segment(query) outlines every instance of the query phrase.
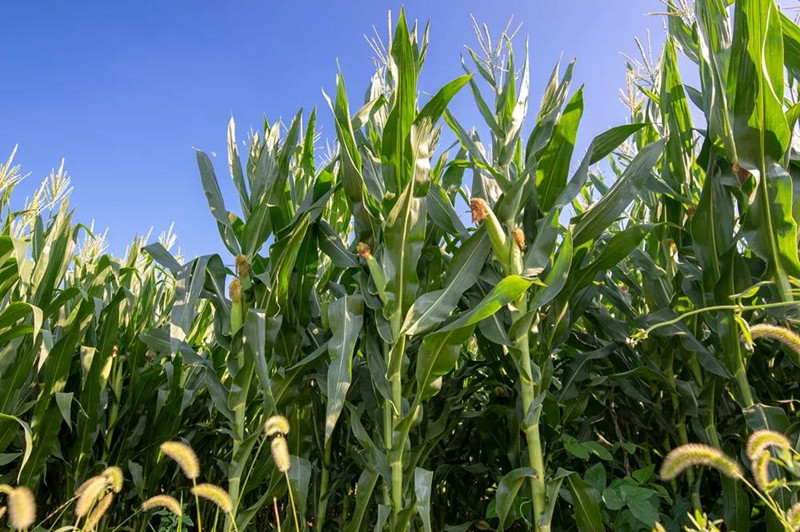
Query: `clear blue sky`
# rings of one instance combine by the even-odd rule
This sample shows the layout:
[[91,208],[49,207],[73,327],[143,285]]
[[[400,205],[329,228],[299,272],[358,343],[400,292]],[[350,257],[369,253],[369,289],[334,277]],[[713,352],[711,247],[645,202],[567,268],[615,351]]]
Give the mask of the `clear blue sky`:
[[[374,0],[206,1],[160,0],[61,2],[5,2],[0,11],[4,26],[0,34],[0,159],[5,159],[15,144],[20,144],[16,159],[31,176],[18,191],[18,197],[29,193],[63,157],[74,188],[72,199],[78,220],[87,223],[94,219],[99,230],[108,226],[111,251],[121,253],[134,234],[145,234],[152,225],[155,236],[174,221],[179,244],[186,257],[222,251],[199,181],[193,147],[216,153],[215,164],[225,192],[232,192],[226,168],[225,139],[227,120],[234,115],[242,139],[249,126],[259,126],[262,116],[290,118],[299,107],[318,109],[324,139],[335,135],[321,89],[333,93],[337,58],[341,65],[353,100],[360,102],[372,71],[371,53],[362,36],[376,26],[385,34],[387,10],[397,14],[401,3]],[[464,44],[475,45],[469,14],[499,32],[512,14],[522,24],[518,47],[530,37],[532,78],[531,99],[535,113],[546,78],[558,58],[577,58],[575,83],[585,83],[585,112],[578,139],[584,146],[593,135],[625,121],[625,111],[616,96],[624,81],[624,61],[619,52],[636,53],[634,37],[652,33],[655,54],[663,41],[662,19],[643,15],[663,8],[658,0],[412,0],[404,3],[410,19],[431,20],[430,49],[420,88],[429,92],[462,73],[459,58]],[[455,112],[466,126],[479,120],[473,104],[464,97],[456,102]]]

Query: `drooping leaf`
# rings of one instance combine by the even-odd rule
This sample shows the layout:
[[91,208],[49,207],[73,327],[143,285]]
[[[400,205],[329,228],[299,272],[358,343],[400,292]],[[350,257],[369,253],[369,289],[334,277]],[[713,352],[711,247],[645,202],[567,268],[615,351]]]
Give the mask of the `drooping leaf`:
[[460,347],[469,337],[477,323],[493,315],[501,308],[506,305],[530,287],[533,281],[519,276],[511,275],[500,281],[488,295],[482,299],[480,303],[434,333],[427,335],[423,341],[418,354],[416,373],[417,393],[415,400],[416,404],[438,392],[437,380],[452,369],[459,355]]
[[327,446],[344,404],[345,398],[352,379],[352,361],[353,353],[363,322],[363,299],[359,296],[349,296],[345,295],[331,303],[328,309],[328,317],[333,335],[328,345],[328,350],[331,361],[328,371],[327,388],[328,401],[326,406],[325,441]]

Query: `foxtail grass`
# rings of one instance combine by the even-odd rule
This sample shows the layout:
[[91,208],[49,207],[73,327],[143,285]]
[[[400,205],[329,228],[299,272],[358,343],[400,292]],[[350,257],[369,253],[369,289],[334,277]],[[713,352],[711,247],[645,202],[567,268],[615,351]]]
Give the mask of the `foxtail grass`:
[[753,340],[764,338],[768,338],[779,342],[799,355],[800,355],[800,336],[792,330],[788,328],[774,325],[762,323],[750,326],[750,335]]
[[28,487],[20,486],[13,489],[13,491],[9,494],[7,503],[9,524],[12,529],[23,530],[27,529],[34,525],[36,518],[36,504],[34,496],[32,492]]
[[113,501],[114,497],[114,493],[107,493],[93,509],[89,514],[83,529],[86,530],[91,530],[95,529],[107,512]]
[[770,430],[758,430],[749,437],[747,442],[746,453],[749,459],[753,460],[767,449],[774,448],[778,448],[784,450],[791,450],[791,444],[786,436],[778,432]]
[[181,517],[183,514],[181,505],[177,499],[168,495],[158,495],[149,498],[143,502],[141,506],[142,510],[147,511],[157,508],[165,509],[177,517]]
[[88,479],[79,489],[77,494],[78,498],[75,507],[75,514],[77,518],[82,518],[86,516],[95,504],[106,491],[108,488],[108,480],[102,474]]
[[200,470],[199,461],[194,451],[189,445],[176,441],[169,441],[161,444],[160,448],[163,453],[177,463],[187,478],[194,481],[200,476]]
[[[195,452],[190,446],[184,443],[176,441],[169,441],[161,444],[160,448],[164,454],[172,459],[179,465],[185,476],[191,480],[195,489],[198,485],[196,480],[200,475],[200,468],[199,461]],[[199,501],[199,497],[193,490],[197,515],[197,522],[198,532],[202,532],[202,524]]]
[[666,480],[671,480],[687,469],[693,466],[706,466],[715,469],[722,474],[733,479],[742,479],[742,472],[740,466],[732,459],[718,449],[704,444],[687,444],[676,448],[667,455],[662,464],[660,475]]

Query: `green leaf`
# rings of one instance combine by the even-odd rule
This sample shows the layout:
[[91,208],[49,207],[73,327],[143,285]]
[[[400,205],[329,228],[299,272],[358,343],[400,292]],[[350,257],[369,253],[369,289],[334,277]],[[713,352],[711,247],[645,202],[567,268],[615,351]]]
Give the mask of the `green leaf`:
[[451,100],[470,79],[472,75],[466,75],[455,79],[444,86],[426,103],[414,120],[409,133],[408,142],[410,146],[411,165],[413,163],[414,195],[418,197],[426,195],[430,184],[430,178],[431,166],[430,161],[437,136],[433,134],[434,126],[446,109]]
[[506,185],[510,186],[510,182],[489,163],[484,152],[477,139],[477,134],[473,135],[472,133],[466,131],[451,112],[448,109],[444,114],[444,120],[455,134],[463,146],[468,152],[472,158],[472,162],[480,168],[490,173],[498,182],[502,188],[507,188]]
[[743,0],[735,3],[734,32],[728,85],[729,97],[733,106],[733,129],[739,166],[756,174],[757,187],[744,219],[746,238],[758,254],[767,260],[770,267],[768,274],[775,283],[783,300],[792,299],[789,276],[800,277],[800,261],[797,254],[797,227],[792,215],[792,180],[781,165],[790,141],[791,134],[783,111],[784,73],[783,56],[783,38],[779,11],[772,0]]
[[[525,58],[521,77],[520,81],[519,92],[515,103],[511,98],[510,90],[506,106],[513,105],[504,135],[502,135],[502,142],[498,159],[498,164],[505,166],[510,162],[514,154],[517,143],[520,137],[520,133],[527,112],[530,80],[529,69],[529,62],[528,43],[526,42]],[[513,55],[509,42],[508,46],[509,52],[509,68],[506,75],[506,82],[512,89],[516,79],[515,71],[513,67]]]
[[71,429],[71,406],[75,392],[60,392],[55,394],[56,403],[67,426]]
[[469,237],[469,233],[454,208],[447,194],[443,188],[437,184],[433,183],[429,187],[426,198],[428,207],[428,213],[432,220],[439,228],[453,236],[457,236],[465,240]]
[[328,318],[332,334],[328,346],[328,350],[331,361],[328,371],[327,384],[327,397],[325,431],[325,446],[329,445],[329,441],[343,407],[346,395],[352,379],[352,359],[356,342],[360,333],[363,322],[363,299],[359,296],[349,296],[345,295],[331,303],[328,308]]
[[713,291],[720,278],[722,270],[720,263],[720,257],[724,257],[735,243],[733,235],[735,220],[733,200],[722,182],[722,175],[715,165],[709,168],[694,215],[689,226],[693,239],[694,248],[699,264],[702,268],[704,294],[707,304],[714,304]]
[[[492,111],[486,102],[474,77],[469,80],[469,83],[471,91],[479,111],[484,120],[491,130],[494,135],[502,137],[503,133],[494,116]],[[483,68],[472,51],[470,49],[470,52],[476,63],[479,68]],[[470,71],[466,65],[465,66],[462,56],[462,66],[466,72]]]
[[142,248],[155,259],[154,260],[164,267],[168,269],[173,276],[177,276],[180,269],[181,265],[165,247],[160,243],[156,242]]
[[626,139],[634,133],[642,129],[651,125],[647,123],[633,123],[614,127],[595,137],[591,143],[592,149],[586,151],[589,156],[589,164],[595,164],[603,159],[611,153]]
[[783,38],[784,53],[784,64],[795,79],[800,79],[800,27],[790,18],[785,13],[781,12],[780,17],[781,26]]
[[387,302],[384,309],[384,315],[391,324],[393,337],[397,338],[400,332],[402,321],[416,296],[419,285],[417,266],[425,236],[426,218],[426,198],[415,197],[413,193],[413,183],[410,183],[392,209],[386,221],[385,238],[385,246],[383,258],[383,265],[387,283],[386,286]]
[[756,404],[742,410],[746,422],[751,431],[764,430],[771,430],[784,434],[788,431],[790,423],[789,419],[783,409],[778,407],[761,404]]
[[200,173],[202,183],[210,210],[217,222],[219,232],[225,245],[232,254],[237,254],[241,251],[226,210],[215,172],[210,159],[204,152],[197,150],[196,157]]
[[[665,150],[666,154],[666,160],[672,185],[681,195],[686,195],[688,190],[692,183],[691,169],[693,154],[694,131],[688,103],[679,71],[673,39],[668,39],[665,45],[662,72],[661,102],[662,122],[668,125],[668,137]],[[664,197],[662,201],[671,203],[671,198]],[[669,220],[680,224],[680,219]],[[666,208],[671,208],[667,203]]]
[[239,194],[242,211],[245,218],[249,217],[249,199],[244,176],[238,151],[238,147],[235,134],[235,122],[232,116],[228,125],[227,140],[228,160],[229,170],[235,186]]
[[28,303],[20,301],[15,301],[7,304],[0,313],[0,329],[14,326],[18,326],[17,321],[30,315],[33,326],[31,330],[33,339],[37,338],[41,330],[43,319],[43,314],[41,309]]
[[740,165],[746,168],[759,169],[763,173],[767,164],[781,161],[789,143],[790,133],[783,111],[784,73],[783,59],[784,55],[780,14],[773,0],[742,0],[735,3],[734,30],[728,84],[729,98],[732,104],[733,130]]
[[242,253],[248,257],[252,257],[261,250],[272,230],[269,204],[265,203],[260,203],[254,207],[246,221],[244,227],[242,242]]
[[417,392],[414,404],[420,404],[422,400],[435,395],[438,391],[437,381],[452,369],[458,358],[460,347],[471,335],[475,325],[479,322],[493,315],[529,288],[533,281],[513,275],[502,279],[484,299],[470,310],[463,313],[457,318],[439,330],[425,337],[418,353],[416,372]]
[[579,124],[583,111],[583,95],[582,88],[579,88],[567,104],[563,115],[555,128],[552,138],[541,154],[536,171],[536,189],[538,193],[540,210],[547,213],[552,207],[556,199],[566,185]]
[[793,189],[792,178],[780,164],[772,163],[766,169],[766,173],[759,179],[755,196],[745,215],[743,224],[745,237],[757,254],[767,262],[768,268],[767,275],[772,279],[783,299],[792,299],[790,277],[796,278],[800,277],[800,262],[797,251],[797,225],[792,215]]
[[[312,464],[305,458],[295,456],[291,456],[291,466],[287,474],[292,487],[295,506],[297,513],[298,525],[302,531],[306,520],[306,512],[309,489],[313,482],[311,482],[313,469]],[[292,529],[288,523],[285,526],[287,530]]]
[[647,526],[653,528],[658,521],[658,511],[647,499],[640,497],[634,497],[627,500],[627,505],[634,517]]
[[275,402],[272,392],[272,386],[269,374],[267,358],[267,350],[274,341],[274,332],[275,322],[273,318],[268,318],[262,309],[248,309],[245,317],[243,331],[244,331],[243,344],[245,356],[248,361],[253,361],[255,372],[261,385],[261,392],[268,401],[267,406],[274,406]]
[[573,236],[573,244],[576,248],[596,238],[611,225],[637,196],[650,177],[655,165],[662,153],[666,141],[662,139],[646,146],[639,152],[607,194],[585,212],[572,220],[575,225]]
[[357,238],[361,241],[367,241],[372,233],[372,221],[365,205],[365,187],[362,172],[362,160],[356,143],[350,115],[346,89],[344,79],[340,69],[337,75],[337,87],[335,104],[325,95],[326,99],[334,114],[336,132],[340,148],[340,153],[339,157],[341,162],[340,178],[346,198],[355,219]]
[[725,0],[708,0],[695,3],[697,27],[698,56],[702,86],[703,107],[708,125],[708,137],[712,144],[717,147],[728,161],[735,161],[735,150],[726,77],[729,69],[730,47],[730,32],[728,11]]
[[545,286],[537,291],[529,307],[530,311],[540,308],[549,302],[558,295],[565,286],[568,278],[573,257],[572,239],[570,233],[567,232],[561,245],[559,248],[552,266],[545,277],[544,282]]
[[508,520],[510,511],[517,495],[525,479],[533,477],[537,474],[531,467],[524,467],[515,469],[506,474],[501,480],[498,485],[496,493],[496,511],[497,515],[500,520],[498,531],[503,531],[505,527],[511,524]]
[[526,144],[525,161],[535,161],[539,153],[548,143],[561,116],[561,109],[568,95],[575,63],[574,59],[568,66],[560,82],[558,81],[559,62],[553,69],[547,89],[542,98],[536,124]]
[[319,233],[318,240],[321,251],[330,257],[330,258],[337,267],[345,268],[352,267],[358,267],[358,256],[347,249],[339,236],[326,220],[319,220],[317,227]]
[[15,416],[8,414],[0,413],[0,419],[2,419],[15,422],[19,424],[23,431],[25,444],[25,449],[22,460],[19,467],[19,471],[17,479],[19,483],[23,471],[31,455],[33,448],[33,440],[31,427],[26,422]]
[[722,485],[723,514],[724,520],[730,529],[739,532],[749,532],[750,528],[750,502],[747,494],[738,481],[722,475],[720,477]]
[[411,335],[422,333],[444,321],[455,308],[464,292],[470,288],[476,281],[490,252],[489,242],[485,230],[479,230],[464,242],[453,255],[443,289],[425,293],[416,300],[407,314],[403,328],[403,334]]
[[599,507],[600,494],[588,483],[576,475],[572,475],[567,478],[573,500],[573,508],[577,527],[580,532],[604,532],[604,527]]
[[420,468],[415,468],[414,477],[414,487],[416,498],[416,510],[423,522],[423,530],[426,532],[432,532],[430,511],[431,509],[431,493],[433,477],[433,472]]
[[291,277],[296,265],[297,259],[307,234],[311,229],[312,225],[319,217],[328,200],[335,190],[330,189],[305,208],[301,208],[296,214],[294,219],[287,226],[281,234],[277,235],[275,243],[270,248],[270,260],[271,264],[270,279],[272,289],[267,307],[268,313],[272,316],[278,315],[281,309],[289,309],[289,292]]
[[357,532],[363,529],[362,524],[366,510],[369,504],[378,479],[378,474],[373,470],[369,469],[365,469],[360,476],[356,486],[356,502],[353,514],[345,530],[347,532]]
[[637,224],[613,235],[598,257],[588,265],[576,272],[573,280],[570,284],[570,293],[576,293],[592,283],[599,273],[608,271],[626,258],[637,248],[644,238],[657,225],[651,224]]
[[392,41],[390,53],[393,66],[392,71],[396,81],[391,108],[383,131],[382,148],[383,157],[390,165],[391,173],[385,181],[387,191],[398,196],[409,184],[411,173],[411,155],[408,151],[408,141],[414,119],[417,95],[417,80],[418,72],[404,11],[402,9]]

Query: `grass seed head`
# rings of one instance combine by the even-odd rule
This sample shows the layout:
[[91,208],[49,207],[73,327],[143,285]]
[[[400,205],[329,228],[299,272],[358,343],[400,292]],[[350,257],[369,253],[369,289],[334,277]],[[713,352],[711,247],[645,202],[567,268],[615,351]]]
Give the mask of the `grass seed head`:
[[219,509],[228,514],[232,511],[233,507],[231,499],[227,492],[219,486],[208,483],[203,483],[192,488],[192,494],[210,501],[216,505]]
[[0,494],[5,494],[6,496],[10,496],[13,492],[13,487],[7,484],[0,484]]
[[98,477],[97,476],[93,476],[84,481],[76,490],[74,494],[75,497],[78,497],[82,495],[82,494],[91,483],[95,482]]
[[791,445],[787,437],[780,433],[772,430],[758,430],[751,435],[747,441],[746,454],[750,460],[754,460],[766,450],[770,448],[775,447],[785,450],[789,450]]
[[102,474],[107,480],[110,486],[114,493],[120,493],[122,489],[124,477],[122,470],[117,466],[109,466]]
[[184,474],[188,479],[193,480],[200,476],[200,470],[199,461],[193,449],[187,444],[177,441],[169,441],[161,444],[160,448],[164,454],[178,463]]
[[291,466],[291,460],[286,439],[282,436],[279,435],[271,441],[271,451],[273,460],[278,470],[282,473],[288,472]]
[[275,415],[267,419],[264,426],[264,431],[267,437],[270,437],[276,434],[280,434],[285,435],[289,433],[290,427],[288,420],[283,415]]
[[113,501],[114,495],[113,493],[107,493],[100,501],[96,507],[92,510],[87,519],[84,529],[89,530],[95,529],[108,510]]
[[770,480],[769,471],[769,467],[771,463],[771,453],[767,450],[763,450],[759,455],[752,460],[751,465],[751,469],[755,481],[760,490],[767,493]]
[[36,519],[36,504],[33,494],[29,488],[21,486],[14,489],[8,498],[8,518],[9,524],[12,529],[26,529],[32,527]]
[[176,516],[180,517],[182,514],[182,509],[178,500],[171,496],[167,495],[158,495],[145,500],[142,504],[142,510],[148,511],[154,508],[162,508],[167,510]]
[[800,530],[800,502],[797,502],[790,508],[786,515],[787,522],[791,526],[791,530],[795,531]]
[[100,474],[91,478],[79,487],[78,494],[78,499],[75,508],[75,513],[77,517],[81,518],[87,515],[92,507],[105,492],[109,486],[108,479]]
[[760,338],[768,338],[779,342],[799,355],[800,355],[800,336],[792,330],[788,328],[769,324],[755,324],[750,327],[750,333],[753,340]]
[[725,476],[735,479],[742,478],[741,468],[735,461],[716,448],[701,444],[686,444],[671,451],[663,461],[660,473],[661,477],[666,480],[672,480],[689,467],[700,465],[707,466],[715,469]]

